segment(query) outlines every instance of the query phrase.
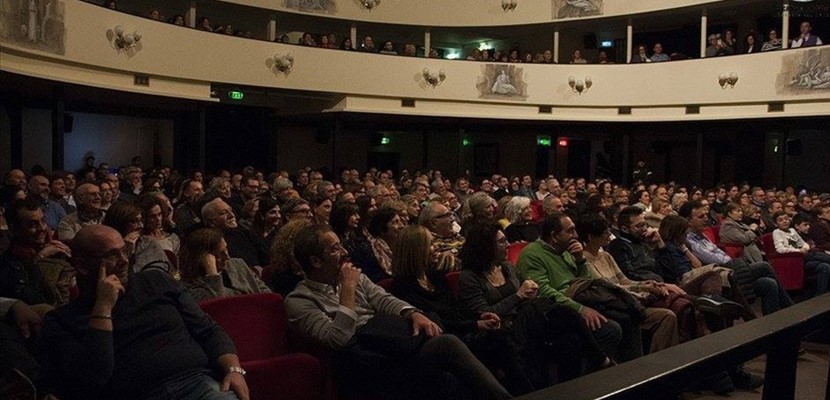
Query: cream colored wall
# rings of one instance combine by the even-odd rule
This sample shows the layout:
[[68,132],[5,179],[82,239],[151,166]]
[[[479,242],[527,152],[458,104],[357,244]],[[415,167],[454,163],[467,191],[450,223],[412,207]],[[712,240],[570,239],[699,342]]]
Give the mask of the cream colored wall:
[[[783,95],[776,92],[776,80],[784,56],[811,50],[805,49],[740,56],[644,65],[519,65],[528,84],[527,99],[522,101],[480,99],[476,84],[484,72],[484,63],[386,56],[293,46],[207,33],[113,12],[85,2],[66,1],[67,40],[65,57],[36,51],[3,42],[0,51],[0,69],[44,78],[135,92],[208,100],[211,82],[336,93],[347,96],[338,108],[346,111],[445,116],[527,119],[610,121],[708,119],[767,117],[766,102],[776,101],[787,102],[786,111],[771,116],[830,115],[830,93],[823,91],[802,95]],[[142,31],[142,48],[133,55],[116,52],[107,40],[107,31],[120,24],[127,32]],[[291,54],[296,60],[290,74],[274,73],[267,66],[267,59],[275,55]],[[420,72],[426,67],[432,71],[445,70],[447,79],[435,89],[424,85]],[[593,87],[582,95],[572,92],[567,83],[569,74],[581,79],[589,75],[593,80]],[[739,81],[735,88],[723,90],[717,83],[719,73],[739,74]],[[151,76],[149,87],[133,86],[133,72]],[[701,105],[701,114],[685,116],[685,105]],[[400,107],[400,98],[417,99],[416,107],[407,109]],[[632,115],[618,115],[617,106],[633,106]],[[553,114],[539,114],[538,105],[552,105]]]
[[[384,0],[378,7],[370,11],[364,9],[357,0],[336,1],[336,13],[303,13],[285,6],[287,0],[220,0],[225,2],[281,11],[360,21],[438,27],[462,27],[519,25],[552,22],[554,14],[552,0],[519,0],[516,10],[505,12],[501,6],[501,0],[416,0],[404,1]],[[591,18],[636,14],[712,3],[725,2],[722,0],[604,0],[604,15]]]

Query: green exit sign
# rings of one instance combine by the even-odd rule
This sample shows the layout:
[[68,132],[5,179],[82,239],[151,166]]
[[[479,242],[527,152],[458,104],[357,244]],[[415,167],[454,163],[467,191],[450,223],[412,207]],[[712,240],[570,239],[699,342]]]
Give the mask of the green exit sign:
[[390,142],[390,138],[386,137],[383,137],[381,140],[381,145],[388,145]]
[[462,141],[462,145],[465,146],[469,146],[471,145],[471,141],[468,139],[463,139]]
[[230,99],[237,100],[242,100],[244,96],[244,93],[239,91],[230,91],[228,92],[228,96]]
[[537,145],[546,147],[550,147],[552,144],[551,137],[549,136],[537,136]]

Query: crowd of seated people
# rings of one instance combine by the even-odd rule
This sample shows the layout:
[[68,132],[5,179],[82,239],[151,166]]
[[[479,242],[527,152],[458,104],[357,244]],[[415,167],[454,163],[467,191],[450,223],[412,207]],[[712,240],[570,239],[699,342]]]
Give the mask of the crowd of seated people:
[[[759,298],[763,316],[793,304],[758,240],[767,234],[774,238],[774,252],[803,254],[803,268],[816,275],[815,295],[827,292],[830,278],[830,194],[729,184],[707,189],[670,183],[658,184],[644,165],[638,165],[631,188],[608,180],[496,175],[479,180],[467,175],[452,180],[437,171],[366,171],[344,167],[337,176],[309,168],[268,173],[247,167],[237,173],[197,171],[182,174],[167,166],[143,170],[139,156],[130,165],[114,169],[89,157],[79,172],[14,169],[4,174],[0,195],[0,311],[11,315],[0,327],[7,337],[2,374],[15,370],[58,398],[122,398],[126,390],[137,398],[154,395],[153,388],[230,387],[241,399],[248,395],[232,342],[198,310],[198,300],[270,292],[284,294],[290,327],[301,337],[338,353],[347,367],[341,379],[368,384],[379,376],[360,359],[379,352],[393,368],[387,385],[373,385],[389,396],[476,393],[477,398],[509,398],[652,353],[716,330],[733,329],[734,320],[757,318],[750,305]],[[698,387],[726,394],[735,388],[756,388],[763,380],[736,367],[719,372]],[[188,347],[164,346],[158,360],[139,353],[164,338],[132,336],[150,330],[183,340],[195,330],[201,332]],[[141,305],[158,308],[162,319],[148,318]],[[404,339],[373,348],[378,336]],[[435,369],[414,371],[410,368],[415,360]],[[706,233],[718,226],[720,237],[712,241]],[[85,377],[93,367],[105,372]],[[740,254],[724,251],[738,245]],[[160,371],[154,361],[167,363]]]

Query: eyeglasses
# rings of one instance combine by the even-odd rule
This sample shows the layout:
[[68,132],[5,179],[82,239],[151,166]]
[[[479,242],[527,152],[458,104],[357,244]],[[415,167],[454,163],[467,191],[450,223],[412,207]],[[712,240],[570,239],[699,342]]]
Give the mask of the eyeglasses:
[[116,263],[119,261],[124,260],[129,258],[128,250],[127,246],[122,247],[122,248],[109,251],[103,255],[90,257],[90,258],[94,259],[98,259],[110,263]]
[[448,218],[452,216],[452,213],[450,212],[445,213],[434,217],[435,219],[439,219]]

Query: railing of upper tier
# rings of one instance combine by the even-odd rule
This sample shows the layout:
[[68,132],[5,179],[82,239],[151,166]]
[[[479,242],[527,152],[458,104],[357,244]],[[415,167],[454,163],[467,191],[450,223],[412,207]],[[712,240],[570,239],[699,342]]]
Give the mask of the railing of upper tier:
[[[595,108],[615,108],[621,106],[648,108],[666,118],[683,117],[685,105],[720,105],[725,117],[737,106],[755,107],[765,114],[767,102],[797,103],[808,115],[828,114],[830,46],[749,55],[647,65],[637,64],[603,65],[565,64],[555,65],[488,63],[388,56],[287,45],[203,32],[114,12],[98,6],[78,1],[65,1],[60,9],[60,18],[48,21],[45,37],[24,35],[0,36],[3,47],[0,68],[8,71],[78,83],[177,96],[178,86],[163,87],[165,83],[208,86],[213,82],[273,88],[326,92],[366,98],[387,99],[407,98],[441,103],[446,102],[486,105],[554,106],[556,117],[567,118],[576,112],[589,119]],[[150,86],[142,89],[132,85],[135,73],[151,76]],[[489,112],[493,117],[510,116],[512,110],[494,107]],[[290,69],[282,71],[278,67],[289,54],[293,60]],[[124,37],[132,35],[131,42],[118,42],[118,32]]]

